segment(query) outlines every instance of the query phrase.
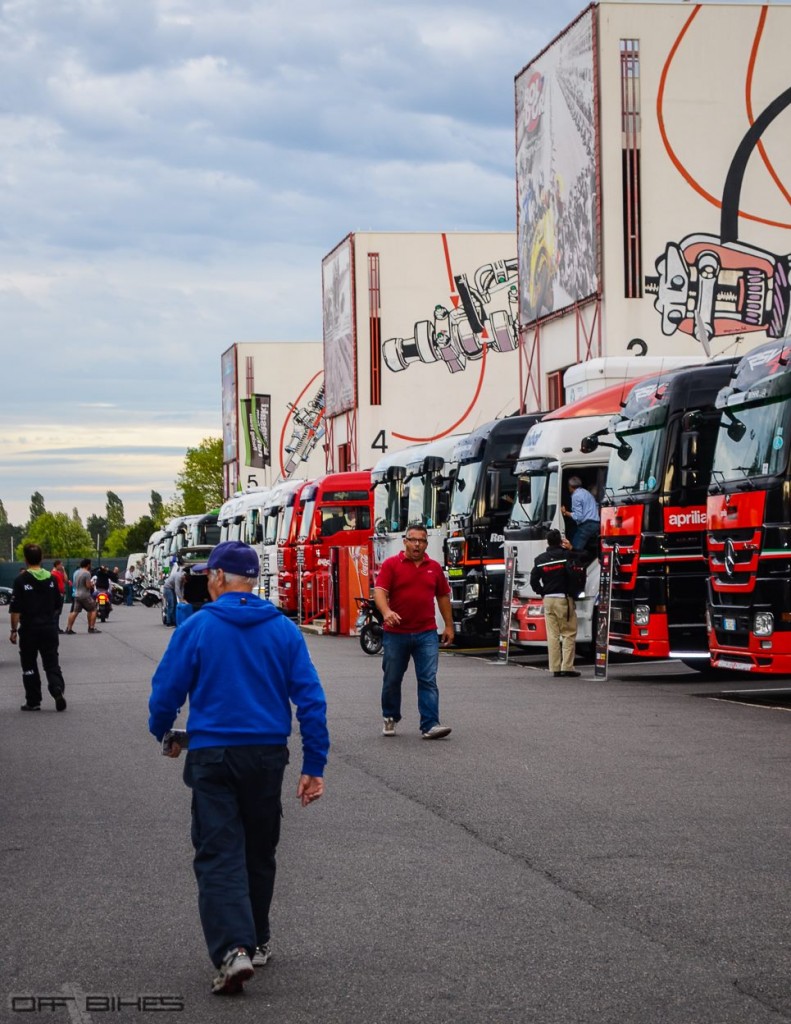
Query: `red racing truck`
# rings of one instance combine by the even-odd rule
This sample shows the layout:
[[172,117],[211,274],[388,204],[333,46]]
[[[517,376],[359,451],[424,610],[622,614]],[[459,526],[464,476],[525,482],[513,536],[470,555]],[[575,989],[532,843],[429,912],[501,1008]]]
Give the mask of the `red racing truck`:
[[329,474],[306,485],[301,494],[302,511],[296,546],[297,569],[300,579],[300,620],[307,622],[327,614],[330,576],[330,547],[364,547],[368,549],[368,565],[372,564],[373,510],[374,497],[370,471]]
[[707,507],[709,570],[709,644],[713,667],[753,672],[787,674],[791,671],[791,337],[761,345],[741,358],[729,385],[722,389],[717,401],[721,414]]
[[601,553],[612,553],[614,567],[610,611],[609,650],[647,658],[675,658],[700,671],[711,666],[705,622],[708,576],[705,546],[706,502],[720,417],[715,404],[721,388],[729,382],[736,360],[726,360],[663,373],[634,384],[620,413],[605,430],[585,439],[584,451],[601,446],[611,448],[606,488],[601,510]]
[[287,615],[298,615],[300,600],[297,566],[297,542],[306,488],[311,484],[308,480],[285,498],[282,517],[280,522],[277,540],[277,564],[278,572],[277,605]]

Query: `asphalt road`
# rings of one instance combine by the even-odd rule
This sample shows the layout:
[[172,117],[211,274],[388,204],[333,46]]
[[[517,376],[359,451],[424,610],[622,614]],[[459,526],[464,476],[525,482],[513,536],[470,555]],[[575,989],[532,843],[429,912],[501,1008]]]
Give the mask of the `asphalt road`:
[[59,715],[50,700],[39,714],[20,714],[21,678],[15,651],[0,630],[0,850],[4,899],[0,923],[2,1020],[94,1023],[110,1021],[248,1022],[374,1024],[381,1022],[596,1024],[773,1024],[791,1020],[791,890],[789,886],[791,715],[786,711],[700,698],[721,687],[671,666],[617,664],[607,682],[553,678],[535,664],[499,666],[482,658],[447,655],[441,661],[442,719],[454,729],[448,741],[421,741],[411,682],[398,737],[383,739],[378,702],[380,661],[363,655],[355,640],[309,636],[309,646],[327,688],[333,746],[325,799],[303,810],[294,797],[299,761],[298,739],[287,775],[284,825],[273,919],[274,958],[239,998],[221,999],[208,994],[212,971],[199,929],[189,836],[189,799],[178,762],[162,757],[147,730],[147,699],[152,671],[169,637],[155,610],[116,608],[102,634],[61,638],[69,708]]

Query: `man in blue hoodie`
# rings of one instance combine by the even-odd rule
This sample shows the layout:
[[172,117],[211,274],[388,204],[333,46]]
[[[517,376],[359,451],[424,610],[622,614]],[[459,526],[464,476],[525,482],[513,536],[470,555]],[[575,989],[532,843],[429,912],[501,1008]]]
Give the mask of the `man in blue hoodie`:
[[[300,631],[271,604],[251,592],[258,582],[260,564],[255,550],[232,540],[216,546],[204,566],[194,566],[191,572],[208,570],[208,587],[212,602],[186,621],[174,634],[152,680],[149,729],[160,742],[171,727],[188,696],[186,784],[192,791],[192,839],[195,850],[194,866],[199,892],[199,912],[210,956],[218,971],[211,988],[215,994],[239,993],[256,968],[265,965],[271,956],[269,916],[276,870],[275,853],[280,833],[282,777],[289,758],[287,743],[292,728],[291,704],[295,704],[304,755],[296,795],[304,807],[321,797],[324,791],[323,774],[329,748],[325,695]],[[168,754],[178,758],[182,746],[174,742]]]

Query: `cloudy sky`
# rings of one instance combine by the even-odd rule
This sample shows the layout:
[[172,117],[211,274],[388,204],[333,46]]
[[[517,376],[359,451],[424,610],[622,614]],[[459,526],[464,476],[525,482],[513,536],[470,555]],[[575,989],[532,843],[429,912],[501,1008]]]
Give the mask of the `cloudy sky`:
[[514,230],[513,77],[584,7],[578,0],[418,0],[0,0],[0,176],[0,321],[4,386],[0,406],[0,496],[13,523],[26,521],[31,492],[41,490],[49,510],[102,514],[108,487],[124,498],[128,522],[145,512],[152,487],[169,497],[186,448],[220,432],[220,355],[233,341],[320,340],[320,260],[351,230]]

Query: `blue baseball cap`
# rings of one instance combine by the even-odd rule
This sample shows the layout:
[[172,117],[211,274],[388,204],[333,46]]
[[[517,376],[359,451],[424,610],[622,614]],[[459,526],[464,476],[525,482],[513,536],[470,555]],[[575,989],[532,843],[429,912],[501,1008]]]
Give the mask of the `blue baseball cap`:
[[257,577],[259,573],[259,559],[255,550],[248,545],[238,541],[228,541],[218,544],[212,551],[207,562],[196,564],[190,568],[192,572],[203,572],[214,569],[221,569],[229,574],[250,577]]

